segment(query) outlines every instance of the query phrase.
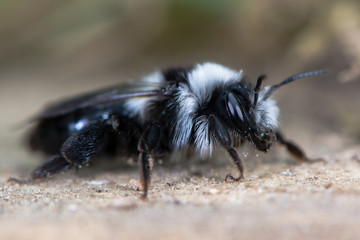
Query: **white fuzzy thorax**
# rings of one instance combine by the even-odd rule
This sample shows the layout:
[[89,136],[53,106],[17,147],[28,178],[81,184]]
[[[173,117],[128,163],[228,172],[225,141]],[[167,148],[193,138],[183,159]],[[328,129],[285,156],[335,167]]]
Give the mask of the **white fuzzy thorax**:
[[173,141],[175,148],[181,148],[186,146],[190,140],[191,132],[195,130],[195,149],[204,157],[211,154],[213,147],[213,142],[210,135],[208,120],[206,116],[202,116],[195,120],[195,114],[200,106],[204,104],[210,100],[213,93],[216,88],[223,87],[241,81],[243,75],[242,71],[238,72],[214,63],[197,64],[194,69],[187,74],[188,84],[180,84],[180,90],[177,96],[177,101],[179,105],[177,120],[175,128],[175,135]]
[[211,156],[211,155],[213,151],[213,145],[214,143],[212,138],[211,135],[209,127],[209,120],[207,116],[201,116],[196,119],[195,128],[195,143],[196,151],[198,151],[203,158]]
[[231,84],[239,81],[243,75],[242,71],[238,72],[230,69],[221,65],[213,63],[206,63],[202,64],[198,64],[188,75],[190,89],[196,97],[198,99],[199,103],[203,103],[209,101],[214,89],[220,86],[230,85]]

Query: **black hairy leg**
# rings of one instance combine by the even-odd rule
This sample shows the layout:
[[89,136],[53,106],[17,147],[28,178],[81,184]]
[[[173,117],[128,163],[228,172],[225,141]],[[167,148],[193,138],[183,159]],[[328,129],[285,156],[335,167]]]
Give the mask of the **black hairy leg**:
[[240,173],[239,177],[234,177],[230,174],[229,174],[225,177],[225,181],[229,180],[236,181],[240,181],[244,179],[244,171],[245,169],[243,160],[239,157],[239,155],[236,150],[236,149],[231,147],[227,149],[227,150],[231,157],[234,163],[238,169]]
[[63,157],[58,155],[54,155],[44,164],[38,168],[33,171],[30,179],[32,180],[44,178],[69,169],[74,165]]
[[232,143],[232,139],[226,127],[222,121],[214,115],[210,115],[209,119],[210,123],[210,127],[211,131],[213,131],[217,140],[228,152],[233,162],[238,169],[239,171],[239,177],[234,177],[230,174],[226,175],[225,181],[229,180],[238,181],[243,180],[244,178],[244,171],[245,169],[243,160],[240,157],[238,153],[235,148],[234,148]]
[[26,183],[38,179],[42,179],[67,170],[74,166],[80,167],[89,163],[95,155],[101,151],[109,134],[114,134],[114,130],[111,124],[104,121],[97,121],[88,125],[79,131],[70,136],[62,145],[60,150],[60,154],[52,156],[47,162],[33,171],[30,178],[26,180],[19,180],[12,178],[8,180],[22,183]]
[[276,138],[277,141],[281,144],[285,146],[288,151],[294,158],[300,162],[311,163],[322,161],[324,161],[324,159],[314,159],[308,158],[304,151],[298,146],[294,143],[284,138],[284,136],[278,130],[275,134]]
[[152,167],[155,161],[155,153],[158,148],[159,144],[161,140],[161,130],[160,125],[156,122],[152,122],[142,134],[138,146],[138,151],[140,151],[139,157],[140,171],[140,179],[141,185],[143,192],[143,198],[146,199],[148,190],[150,184],[151,174]]
[[16,182],[22,184],[28,183],[33,181],[34,180],[48,177],[57,173],[68,170],[69,169],[74,165],[68,161],[63,157],[58,155],[54,155],[44,164],[33,171],[30,177],[30,178],[23,180],[15,178],[9,178],[8,181],[11,182]]
[[91,161],[93,157],[101,151],[107,138],[108,134],[114,134],[114,131],[111,125],[104,121],[97,121],[90,124],[74,134],[67,139],[63,144],[61,148],[61,155],[67,160],[73,164],[78,166],[82,166],[86,165]]

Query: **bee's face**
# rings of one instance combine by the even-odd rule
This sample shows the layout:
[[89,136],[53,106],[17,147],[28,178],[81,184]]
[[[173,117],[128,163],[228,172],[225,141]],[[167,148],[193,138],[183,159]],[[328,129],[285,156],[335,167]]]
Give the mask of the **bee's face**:
[[[274,131],[262,121],[257,121],[258,116],[256,116],[254,106],[248,98],[247,95],[237,92],[230,91],[226,94],[225,99],[225,106],[227,115],[236,132],[240,133],[242,137],[248,139],[253,142],[257,149],[261,151],[267,151],[270,147],[274,139]],[[265,116],[259,119],[265,118],[266,120],[267,116]],[[270,108],[273,106],[267,106]]]

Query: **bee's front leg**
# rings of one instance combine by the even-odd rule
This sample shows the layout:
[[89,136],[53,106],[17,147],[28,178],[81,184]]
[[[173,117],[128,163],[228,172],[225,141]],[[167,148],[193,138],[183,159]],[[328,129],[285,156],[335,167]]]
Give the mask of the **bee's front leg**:
[[281,144],[285,146],[291,155],[295,157],[294,158],[300,162],[311,163],[323,161],[325,160],[321,158],[315,159],[308,158],[304,151],[297,145],[294,143],[284,138],[284,137],[278,130],[275,134],[276,138],[276,140]]
[[209,119],[210,123],[210,127],[211,131],[213,131],[217,139],[222,146],[227,150],[230,155],[233,162],[238,169],[240,174],[239,173],[239,177],[234,177],[230,174],[226,175],[225,181],[229,180],[238,181],[243,180],[244,178],[244,171],[245,169],[243,160],[240,157],[238,153],[234,147],[233,146],[232,139],[226,127],[222,121],[217,117],[213,115],[210,115]]

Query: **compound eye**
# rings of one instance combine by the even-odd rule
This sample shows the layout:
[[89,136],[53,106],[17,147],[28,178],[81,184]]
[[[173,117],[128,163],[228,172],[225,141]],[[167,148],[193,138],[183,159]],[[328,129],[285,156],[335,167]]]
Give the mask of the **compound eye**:
[[244,117],[241,103],[237,96],[230,92],[230,93],[227,94],[226,101],[226,108],[229,115],[233,123],[237,128],[241,130],[245,130],[246,127],[244,121]]

